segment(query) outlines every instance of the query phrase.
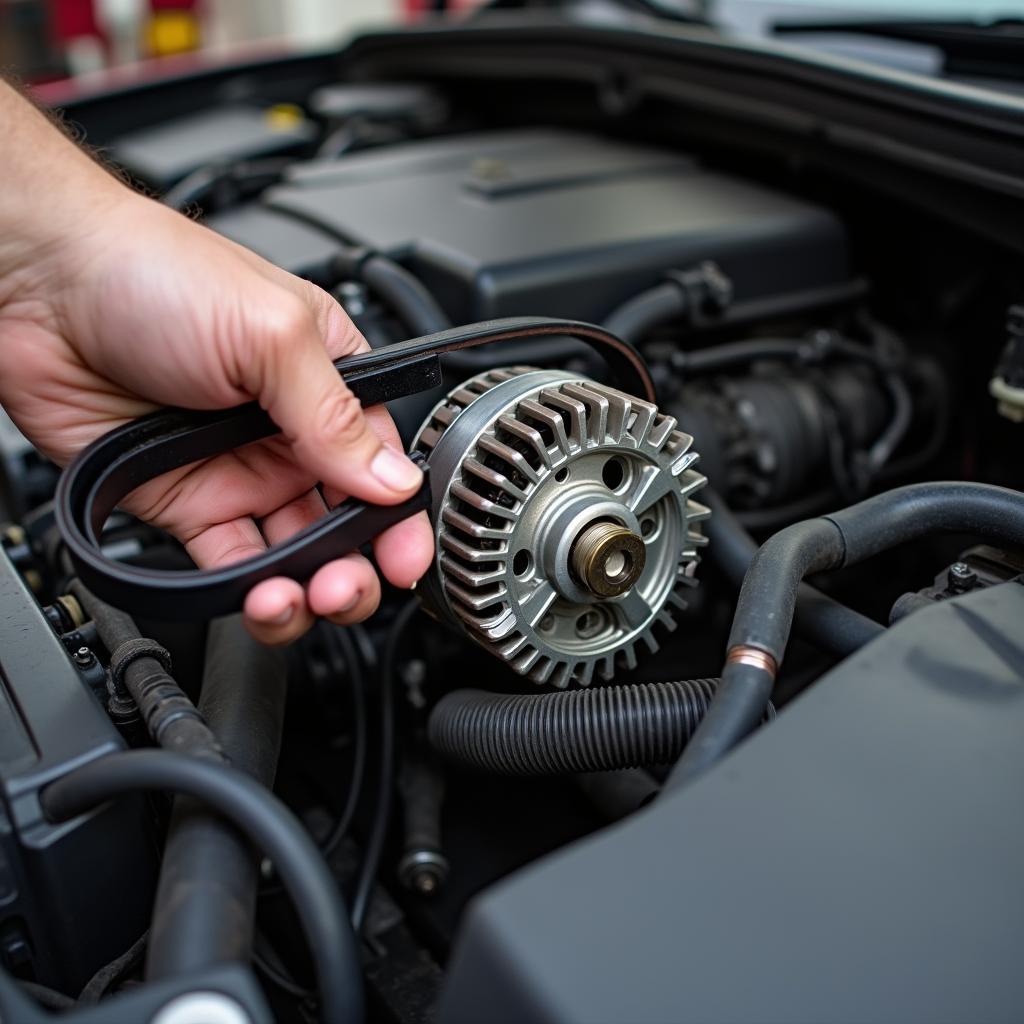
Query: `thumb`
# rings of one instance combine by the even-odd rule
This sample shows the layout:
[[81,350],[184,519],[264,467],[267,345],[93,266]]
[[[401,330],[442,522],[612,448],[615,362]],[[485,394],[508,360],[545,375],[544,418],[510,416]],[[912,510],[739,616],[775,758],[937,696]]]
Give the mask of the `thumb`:
[[297,460],[323,484],[372,503],[394,504],[408,497],[422,484],[422,472],[399,449],[383,443],[370,427],[360,403],[338,374],[327,353],[313,314],[301,301],[269,326],[257,351],[250,354],[251,390],[292,444]]

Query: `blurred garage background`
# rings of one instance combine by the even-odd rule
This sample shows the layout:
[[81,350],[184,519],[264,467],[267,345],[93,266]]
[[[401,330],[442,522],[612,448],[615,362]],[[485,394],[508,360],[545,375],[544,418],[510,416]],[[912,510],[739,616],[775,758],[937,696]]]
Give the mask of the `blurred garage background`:
[[[0,70],[33,84],[84,75],[153,58],[174,58],[203,51],[212,58],[254,48],[277,50],[336,44],[363,26],[414,22],[432,16],[462,17],[489,0],[0,0]],[[644,3],[705,18],[726,29],[745,34],[768,34],[778,23],[837,19],[959,19],[977,21],[1024,18],[1024,0],[563,0],[524,0],[522,6],[642,7]],[[928,47],[831,34],[834,39],[791,37],[788,41],[927,73],[938,67],[942,55]]]

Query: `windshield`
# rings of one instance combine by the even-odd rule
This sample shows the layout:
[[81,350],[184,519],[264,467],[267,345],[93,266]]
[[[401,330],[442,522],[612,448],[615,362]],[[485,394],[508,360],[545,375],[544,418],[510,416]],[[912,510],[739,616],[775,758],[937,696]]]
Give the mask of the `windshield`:
[[[705,13],[717,26],[739,35],[777,38],[790,44],[923,74],[1018,90],[1024,87],[1024,2],[1000,0],[708,0]],[[662,0],[660,5],[670,11],[675,5]],[[970,60],[963,60],[966,46],[970,51]],[[984,45],[986,35],[993,45]]]

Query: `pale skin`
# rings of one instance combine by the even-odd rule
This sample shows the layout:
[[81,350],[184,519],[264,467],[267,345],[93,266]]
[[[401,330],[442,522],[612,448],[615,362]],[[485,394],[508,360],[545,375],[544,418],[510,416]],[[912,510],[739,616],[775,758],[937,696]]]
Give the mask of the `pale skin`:
[[[314,488],[319,481],[330,506],[349,494],[377,504],[396,504],[416,491],[422,475],[403,453],[395,426],[382,406],[363,410],[333,369],[332,359],[368,348],[344,311],[326,292],[126,187],[82,151],[10,87],[0,82],[0,352],[0,403],[37,447],[61,466],[105,432],[165,404],[210,410],[257,399],[283,431],[280,436],[163,476],[139,488],[123,504],[129,511],[176,536],[201,568],[221,566],[252,556],[325,514],[324,502]],[[264,643],[286,644],[306,631],[318,615],[344,625],[365,619],[378,607],[381,584],[371,562],[356,552],[324,565],[305,586],[285,578],[268,579],[251,590],[243,608],[249,630]],[[432,533],[423,513],[384,532],[373,545],[380,572],[397,587],[409,587],[427,570],[432,552]]]

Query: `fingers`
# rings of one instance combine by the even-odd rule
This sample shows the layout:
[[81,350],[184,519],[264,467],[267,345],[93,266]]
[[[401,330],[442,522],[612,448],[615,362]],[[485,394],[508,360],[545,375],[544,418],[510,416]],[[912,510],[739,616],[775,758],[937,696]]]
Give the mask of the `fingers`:
[[370,562],[360,554],[354,553],[322,566],[309,582],[307,589],[308,604],[313,613],[324,617],[335,623],[345,625],[364,620],[375,611],[380,601],[381,591],[379,579]]
[[370,562],[359,554],[352,554],[322,566],[308,584],[306,590],[296,581],[281,577],[264,581],[253,588],[247,596],[244,607],[244,617],[247,627],[256,639],[267,645],[282,645],[294,641],[310,628],[317,615],[341,625],[347,625],[367,619],[377,608],[381,594],[379,580]]
[[[386,578],[395,586],[407,589],[420,579],[430,566],[434,548],[433,532],[425,511],[403,521],[385,531],[374,540],[373,546],[378,565]],[[385,443],[401,444],[397,429],[390,415],[384,407],[376,406],[366,410],[366,418],[371,427]],[[324,493],[332,507],[344,497],[336,488],[327,487]]]
[[243,560],[262,553],[267,545],[254,521],[248,516],[206,527],[185,542],[185,548],[192,560],[202,568],[215,568]]
[[373,547],[378,565],[386,578],[395,586],[408,589],[420,579],[430,566],[434,550],[433,533],[426,512],[421,512],[412,517],[394,525],[382,533],[374,540]]
[[[339,624],[348,624],[365,619],[375,611],[380,599],[380,584],[372,565],[359,554],[352,554],[322,566],[304,589],[293,580],[281,578],[264,581],[251,591],[245,604],[246,624],[256,638],[267,644],[289,643],[303,634],[310,626],[315,616],[321,616]],[[327,511],[317,491],[309,491],[265,518],[262,523],[262,532],[268,544],[278,543],[321,517]]]
[[282,577],[277,577],[258,584],[249,592],[243,605],[244,621],[251,634],[260,642],[270,646],[276,646],[291,643],[306,632],[313,624],[314,616],[307,605],[305,591],[297,581]]
[[377,504],[394,504],[410,496],[421,483],[422,474],[397,446],[384,443],[370,424],[359,403],[335,371],[324,345],[313,310],[297,299],[279,303],[280,311],[264,316],[262,343],[252,345],[241,362],[248,387],[291,441],[296,457],[309,472],[329,486]]

